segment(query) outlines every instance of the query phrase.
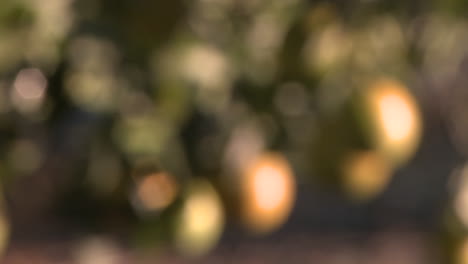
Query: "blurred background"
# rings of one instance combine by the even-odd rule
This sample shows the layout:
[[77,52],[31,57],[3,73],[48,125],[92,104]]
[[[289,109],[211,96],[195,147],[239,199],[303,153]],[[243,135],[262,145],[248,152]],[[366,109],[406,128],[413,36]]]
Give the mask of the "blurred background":
[[0,11],[0,248],[3,264],[42,263],[105,264],[144,263],[321,263],[325,264],[384,263],[411,264],[468,264],[468,74],[468,20],[464,14],[468,1],[339,0],[321,1],[299,0],[181,0],[163,1],[123,0],[1,0]]

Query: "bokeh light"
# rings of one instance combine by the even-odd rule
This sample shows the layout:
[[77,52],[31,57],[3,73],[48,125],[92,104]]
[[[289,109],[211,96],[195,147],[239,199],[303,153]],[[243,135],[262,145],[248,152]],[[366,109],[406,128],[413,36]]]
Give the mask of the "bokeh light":
[[22,69],[18,74],[13,84],[13,87],[11,91],[11,100],[18,111],[24,114],[30,114],[35,112],[39,110],[43,103],[45,99],[46,95],[46,90],[48,85],[47,80],[43,73],[39,69],[35,68],[28,68],[26,69]]
[[117,75],[119,56],[117,49],[111,41],[91,36],[80,36],[73,40],[69,47],[68,55],[72,68],[67,72],[66,79],[66,90],[71,100],[78,106],[90,111],[107,112],[113,110],[116,106],[120,94],[120,90],[124,88],[124,83],[121,79],[122,75]]
[[78,242],[73,253],[75,262],[78,264],[111,264],[120,263],[123,261],[120,255],[118,247],[111,239],[102,237],[87,237]]
[[362,151],[353,153],[346,159],[343,165],[344,185],[346,190],[352,198],[358,201],[364,201],[373,198],[384,190],[392,176],[392,172],[391,167],[388,163],[385,158],[378,153],[373,151]]
[[221,235],[224,227],[225,220],[224,211],[220,197],[210,183],[202,180],[199,180],[192,183],[187,192],[183,206],[176,222],[175,239],[176,247],[184,254],[191,256],[195,256],[202,255],[215,246]]
[[303,52],[306,65],[311,72],[317,71],[321,74],[325,73],[328,71],[336,70],[350,55],[353,44],[352,39],[352,35],[348,33],[346,28],[342,25],[338,23],[333,23],[326,26],[321,31],[316,34],[310,34],[309,38],[306,43]]
[[412,155],[418,147],[422,131],[422,122],[419,110],[415,101],[406,88],[397,82],[389,79],[385,79],[373,83],[366,91],[364,104],[367,104],[367,109],[368,113],[372,140],[376,148],[384,155],[391,159],[397,164],[405,163]]
[[242,196],[241,209],[242,218],[244,223],[249,229],[255,233],[267,233],[272,231],[281,226],[287,219],[292,209],[295,200],[296,190],[294,175],[287,160],[281,154],[275,153],[265,153],[253,160],[243,173],[241,183]]
[[178,193],[178,187],[175,181],[171,175],[165,172],[157,172],[142,177],[137,181],[134,193],[134,201],[136,205],[140,210],[152,212],[162,210],[169,206],[175,199]]
[[60,59],[61,46],[66,36],[72,28],[75,18],[72,9],[73,0],[50,0],[46,6],[41,1],[35,0],[27,1],[35,12],[34,17],[35,21],[28,36],[29,41],[33,43],[25,52],[26,59],[31,62],[42,66],[49,70],[53,71]]

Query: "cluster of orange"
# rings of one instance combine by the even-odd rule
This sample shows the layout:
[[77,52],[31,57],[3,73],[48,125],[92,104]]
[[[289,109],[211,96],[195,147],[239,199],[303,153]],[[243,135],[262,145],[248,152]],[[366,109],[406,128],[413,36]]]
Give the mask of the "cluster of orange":
[[[415,151],[419,141],[421,132],[421,120],[416,103],[404,86],[394,81],[382,80],[370,85],[361,101],[367,115],[366,122],[362,124],[368,127],[369,137],[372,142],[373,149],[355,151],[347,158],[342,166],[345,187],[354,198],[369,199],[382,191],[391,178],[393,169],[407,161]],[[166,172],[148,173],[137,182],[134,194],[134,206],[144,211],[163,211],[179,198],[182,202],[175,219],[175,230],[173,236],[174,245],[187,255],[199,255],[207,252],[216,244],[222,233],[228,213],[224,206],[225,198],[210,181],[200,179],[192,180],[184,188],[183,193],[174,176]],[[285,223],[291,212],[296,198],[296,183],[290,163],[283,155],[277,152],[258,151],[235,169],[234,181],[226,182],[224,188],[236,193],[227,199],[235,199],[232,204],[236,205],[236,218],[253,234],[265,234],[275,230]]]
[[407,162],[413,155],[418,147],[422,131],[422,122],[416,101],[403,85],[396,81],[388,79],[382,79],[372,83],[364,90],[359,99],[358,112],[365,135],[370,145],[370,149],[355,151],[351,153],[344,163],[343,170],[345,187],[354,198],[361,199],[372,198],[383,190],[391,178],[394,170]]
[[[190,181],[181,192],[176,180],[172,175],[166,172],[145,174],[135,185],[134,198],[134,205],[140,210],[149,212],[162,211],[169,207],[179,197],[182,202],[174,219],[175,226],[172,238],[177,248],[183,253],[189,255],[199,255],[205,253],[215,245],[221,236],[225,223],[227,213],[223,205],[223,199],[214,186],[207,180],[199,179]],[[237,178],[237,202],[240,222],[248,229],[254,233],[263,234],[270,232],[281,226],[287,219],[292,209],[295,198],[295,180],[288,161],[279,153],[264,152],[257,157],[243,168]]]

